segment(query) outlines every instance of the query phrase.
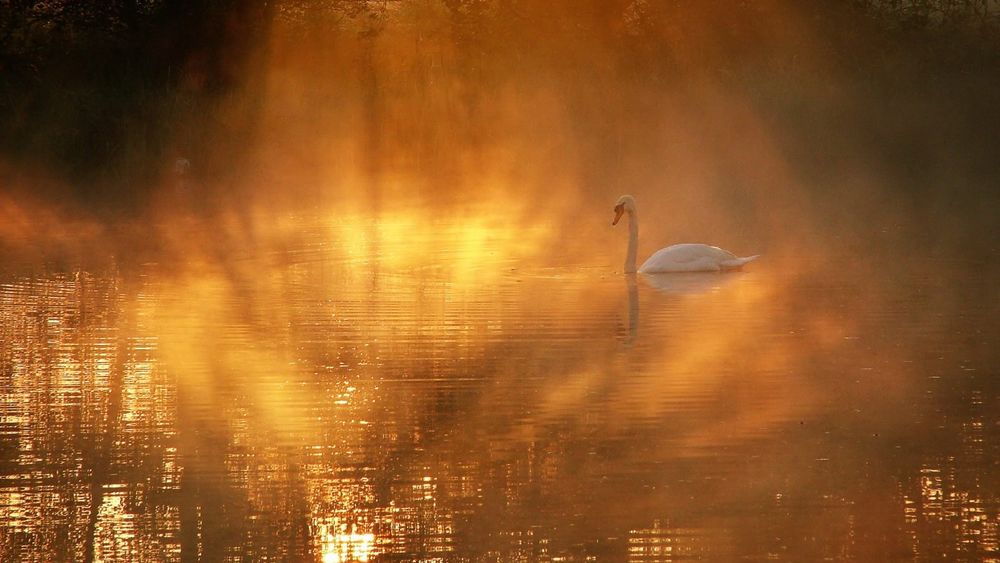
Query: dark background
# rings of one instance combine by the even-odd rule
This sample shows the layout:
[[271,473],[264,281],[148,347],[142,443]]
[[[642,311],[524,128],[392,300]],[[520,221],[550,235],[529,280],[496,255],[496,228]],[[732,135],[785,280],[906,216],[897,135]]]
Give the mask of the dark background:
[[[780,0],[721,2],[614,0],[492,1],[488,0],[271,2],[226,1],[208,2],[42,2],[7,0],[0,2],[0,165],[7,190],[30,191],[96,211],[130,214],[142,209],[175,158],[190,157],[200,179],[220,190],[233,190],[234,174],[260,145],[246,139],[259,139],[269,71],[275,69],[274,37],[294,38],[293,62],[280,62],[314,78],[313,95],[330,100],[321,123],[351,122],[343,134],[363,137],[364,168],[383,170],[401,166],[442,179],[457,152],[481,153],[511,137],[530,140],[536,132],[496,117],[496,92],[521,91],[518,111],[531,112],[531,84],[545,83],[575,128],[573,152],[582,185],[628,184],[659,158],[648,147],[663,149],[664,136],[652,117],[668,98],[697,97],[705,84],[743,99],[768,125],[800,178],[816,178],[815,191],[836,191],[835,180],[863,167],[896,195],[914,201],[912,215],[968,214],[973,229],[987,229],[996,211],[1000,111],[1000,11],[987,0],[958,2],[941,0],[791,2]],[[740,175],[739,160],[715,160],[720,174]],[[434,109],[433,91],[448,89],[447,110]],[[691,116],[706,131],[719,115]],[[46,182],[15,182],[26,174]]]

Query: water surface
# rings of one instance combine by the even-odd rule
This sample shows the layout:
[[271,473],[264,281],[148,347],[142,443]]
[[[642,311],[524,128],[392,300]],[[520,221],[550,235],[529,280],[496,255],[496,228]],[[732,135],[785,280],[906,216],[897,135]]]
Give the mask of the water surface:
[[986,560],[1000,558],[997,351],[999,290],[985,263],[920,255],[896,260],[890,269],[858,260],[846,269],[765,257],[739,273],[632,277],[617,272],[618,257],[543,259],[531,249],[544,227],[509,229],[502,222],[461,215],[436,218],[429,229],[404,216],[369,219],[284,217],[269,230],[287,235],[162,248],[138,257],[118,251],[96,266],[73,260],[20,260],[0,273],[0,561],[680,561],[684,560],[879,561]]

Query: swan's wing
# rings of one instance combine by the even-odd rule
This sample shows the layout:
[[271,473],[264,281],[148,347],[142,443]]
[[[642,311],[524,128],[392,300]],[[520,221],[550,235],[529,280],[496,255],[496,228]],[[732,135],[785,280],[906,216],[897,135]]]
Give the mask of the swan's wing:
[[718,270],[722,262],[735,259],[734,255],[720,248],[702,244],[677,244],[658,250],[641,266],[640,271],[711,271]]
[[705,247],[705,252],[715,258],[721,261],[733,260],[737,258],[734,254],[724,249],[717,247],[718,246],[700,245]]
[[676,245],[665,248],[659,250],[649,257],[649,261],[664,262],[669,262],[681,264],[692,262],[701,258],[702,255],[687,249],[676,248],[681,245]]
[[702,244],[683,243],[670,246],[657,251],[653,256],[659,256],[666,258],[675,263],[685,263],[708,258],[719,260],[729,260],[737,258],[733,254],[719,247]]
[[701,269],[704,267],[701,263],[704,257],[691,249],[682,247],[681,245],[676,245],[661,249],[652,254],[642,265],[638,270],[642,272],[687,271]]

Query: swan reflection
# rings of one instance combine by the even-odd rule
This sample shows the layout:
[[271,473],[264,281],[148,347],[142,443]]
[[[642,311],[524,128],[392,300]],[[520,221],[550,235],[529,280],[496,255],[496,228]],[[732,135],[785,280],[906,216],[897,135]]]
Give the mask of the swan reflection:
[[637,337],[639,322],[639,293],[637,277],[641,277],[651,287],[662,293],[670,295],[695,295],[709,293],[716,293],[726,286],[731,284],[742,274],[726,274],[698,272],[694,273],[636,274],[625,274],[628,299],[628,334],[625,340],[625,345],[631,345]]
[[663,293],[679,295],[693,295],[718,291],[733,282],[740,274],[699,273],[693,273],[645,274],[641,276],[647,284]]
[[628,336],[625,343],[630,346],[634,341],[637,335],[639,320],[638,285],[636,278],[636,274],[626,274],[625,278],[628,292]]

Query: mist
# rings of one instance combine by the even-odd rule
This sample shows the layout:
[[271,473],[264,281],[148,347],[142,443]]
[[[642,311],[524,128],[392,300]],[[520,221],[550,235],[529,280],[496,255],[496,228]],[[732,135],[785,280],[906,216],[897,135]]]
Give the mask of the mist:
[[[418,1],[217,7],[170,14],[167,6],[151,6],[126,30],[64,46],[69,55],[18,51],[14,41],[6,75],[5,192],[41,195],[41,206],[70,207],[103,223],[192,211],[209,221],[228,213],[266,221],[267,214],[315,210],[372,213],[424,204],[451,214],[465,206],[501,202],[515,224],[562,224],[571,217],[586,244],[603,244],[605,209],[620,193],[632,193],[641,204],[644,240],[753,240],[753,251],[802,253],[795,246],[910,242],[915,246],[984,243],[996,213],[997,38],[994,13],[953,14],[953,21],[917,20],[918,12],[888,12],[875,5],[818,4],[808,8],[774,0],[727,6],[619,2],[511,4]],[[190,189],[179,199],[170,165],[179,157],[191,160]],[[11,28],[15,38],[45,42],[46,28]],[[50,47],[60,46],[59,27],[51,28]],[[247,218],[241,229],[267,229]],[[180,17],[166,28],[154,18]]]
[[[68,2],[0,4],[0,365],[11,450],[1,458],[11,487],[0,487],[0,517],[17,525],[0,539],[0,555],[89,560],[135,552],[160,560],[262,556],[327,561],[494,554],[622,559],[636,536],[663,534],[705,557],[888,560],[901,554],[995,554],[996,505],[996,390],[984,375],[995,365],[1000,148],[1000,11],[994,2],[757,0],[748,2],[405,0],[122,3],[99,7]],[[640,258],[672,243],[698,242],[761,258],[740,272],[655,277],[624,274],[627,229],[611,226],[614,202],[625,193],[636,197]],[[62,497],[34,487],[50,477]],[[114,530],[125,521],[135,533],[124,539]]]

